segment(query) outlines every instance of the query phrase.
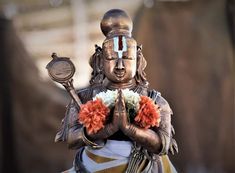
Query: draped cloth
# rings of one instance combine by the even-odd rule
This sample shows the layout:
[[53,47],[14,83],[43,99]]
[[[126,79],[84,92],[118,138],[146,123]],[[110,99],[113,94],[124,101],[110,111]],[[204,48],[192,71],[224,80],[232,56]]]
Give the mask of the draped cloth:
[[101,173],[102,172],[112,171],[112,173],[119,172],[124,172],[127,167],[128,162],[131,151],[132,145],[133,144],[129,141],[125,141],[107,140],[107,141],[106,145],[102,148],[98,150],[94,150],[89,148],[90,147],[85,147],[85,149],[82,155],[82,159],[83,163],[88,171],[93,172]]
[[[127,167],[133,144],[129,141],[128,141],[107,140],[107,142],[103,148],[94,150],[88,147],[85,147],[82,151],[77,154],[81,156],[76,158],[81,158],[80,162],[75,161],[76,166],[81,167],[79,166],[85,167],[85,172],[92,173],[124,173]],[[157,160],[155,161],[149,161],[149,162],[146,166],[146,168],[140,173],[177,173],[177,172],[172,164],[169,159],[167,155],[158,156],[156,155]],[[70,169],[62,173],[76,173],[76,171],[74,167]],[[78,165],[78,163],[82,164],[83,165]]]

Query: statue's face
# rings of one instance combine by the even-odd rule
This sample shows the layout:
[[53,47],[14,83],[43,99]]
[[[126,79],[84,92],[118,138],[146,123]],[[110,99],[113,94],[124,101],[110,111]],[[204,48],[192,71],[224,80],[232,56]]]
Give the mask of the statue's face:
[[136,72],[137,64],[137,60],[136,55],[137,57],[136,49],[137,51],[136,45],[136,41],[133,39],[122,36],[118,36],[111,39],[107,40],[103,43],[103,47],[104,67],[104,71],[105,75],[109,81],[117,83],[124,83],[128,82],[134,78]]

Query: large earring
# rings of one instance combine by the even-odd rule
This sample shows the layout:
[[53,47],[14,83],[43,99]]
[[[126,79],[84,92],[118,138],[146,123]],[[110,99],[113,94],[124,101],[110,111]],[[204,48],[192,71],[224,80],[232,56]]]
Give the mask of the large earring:
[[90,83],[91,85],[98,84],[102,84],[104,80],[105,77],[103,71],[103,65],[102,52],[102,48],[100,46],[96,45],[95,46],[95,52],[90,59],[89,63],[93,70],[91,74],[91,78]]
[[148,82],[146,78],[146,73],[145,75],[144,69],[146,68],[147,64],[147,62],[144,57],[142,51],[142,45],[138,46],[137,47],[137,69],[135,77],[137,83],[144,86],[148,86]]

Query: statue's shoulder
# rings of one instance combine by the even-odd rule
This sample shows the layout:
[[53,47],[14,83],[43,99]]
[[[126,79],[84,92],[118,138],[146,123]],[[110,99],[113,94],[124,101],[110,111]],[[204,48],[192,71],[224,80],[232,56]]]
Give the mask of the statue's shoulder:
[[148,97],[150,97],[154,102],[160,106],[161,110],[165,112],[165,111],[171,114],[173,114],[172,109],[171,109],[169,104],[166,99],[162,96],[160,92],[153,89],[149,89],[148,92]]
[[103,85],[99,84],[101,85],[90,85],[87,87],[76,90],[77,95],[78,95],[82,102],[83,103],[85,103],[90,100],[97,94],[100,92],[105,91],[106,89]]

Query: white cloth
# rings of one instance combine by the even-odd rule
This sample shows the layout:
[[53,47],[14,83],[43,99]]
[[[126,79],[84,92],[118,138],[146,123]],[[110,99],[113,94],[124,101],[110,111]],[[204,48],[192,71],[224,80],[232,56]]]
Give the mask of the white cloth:
[[94,172],[110,168],[125,164],[127,164],[131,151],[132,147],[132,143],[128,141],[121,141],[111,140],[107,140],[107,141],[104,147],[100,149],[96,150],[94,150],[88,147],[85,147],[85,150],[87,150],[93,154],[103,157],[109,158],[112,159],[116,159],[114,160],[103,163],[97,163],[88,157],[85,151],[82,154],[82,159],[83,163],[88,171],[93,172]]

